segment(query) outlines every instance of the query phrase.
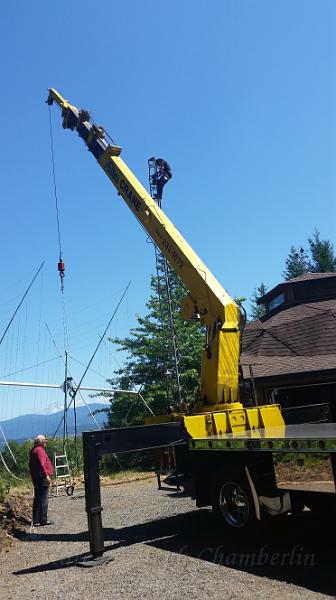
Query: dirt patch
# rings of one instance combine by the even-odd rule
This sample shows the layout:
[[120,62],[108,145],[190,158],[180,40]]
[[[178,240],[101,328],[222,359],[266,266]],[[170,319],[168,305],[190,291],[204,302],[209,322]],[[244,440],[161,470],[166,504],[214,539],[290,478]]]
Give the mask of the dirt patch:
[[333,480],[333,476],[331,464],[328,457],[312,463],[308,460],[308,465],[304,458],[299,459],[295,458],[288,463],[280,462],[275,465],[275,471],[277,482],[288,481],[328,481]]
[[[100,480],[101,487],[106,487],[116,485],[120,485],[126,483],[131,483],[139,481],[150,480],[156,478],[155,473],[151,472],[141,472],[137,473],[124,471],[124,472],[119,473],[115,476],[101,475]],[[84,478],[78,477],[74,478],[74,482],[75,490],[79,490],[84,489]]]
[[12,496],[8,496],[5,501],[0,503],[0,552],[9,547],[13,537],[21,537],[28,533],[31,522],[31,499],[29,495],[25,495]]

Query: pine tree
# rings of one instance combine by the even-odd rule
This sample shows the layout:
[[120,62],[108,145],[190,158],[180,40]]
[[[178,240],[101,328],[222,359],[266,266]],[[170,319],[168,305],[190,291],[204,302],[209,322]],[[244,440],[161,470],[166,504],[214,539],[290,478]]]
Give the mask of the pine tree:
[[[152,276],[151,283],[152,292],[147,304],[148,314],[144,316],[137,315],[137,326],[131,329],[129,336],[123,339],[117,338],[110,340],[118,346],[120,351],[127,352],[124,366],[115,372],[115,376],[109,382],[120,389],[137,389],[141,387],[141,393],[155,414],[165,414],[169,405],[176,406],[178,399],[178,391],[177,387],[170,327],[167,308],[167,295],[165,287],[156,276]],[[170,270],[170,284],[172,297],[174,301],[173,311],[177,341],[180,357],[180,368],[183,400],[188,403],[195,400],[199,386],[201,355],[204,342],[204,332],[199,323],[183,321],[179,315],[179,307],[186,292],[178,276]],[[148,411],[137,397],[119,393],[114,396],[108,418],[108,427],[141,423]],[[171,377],[164,377],[167,369],[172,373]]]
[[253,321],[259,319],[266,314],[266,309],[264,305],[258,305],[257,300],[265,295],[268,289],[266,285],[262,281],[259,286],[253,290],[253,293],[251,298],[250,309],[250,316]]
[[333,247],[332,243],[328,240],[321,240],[319,231],[316,229],[313,235],[313,237],[308,239],[310,250],[311,258],[309,264],[309,271],[314,272],[336,272],[336,258]]
[[309,249],[308,253],[302,246],[299,251],[292,245],[288,256],[285,263],[286,268],[282,275],[286,281],[309,272],[336,272],[336,256],[334,252],[333,245],[329,240],[321,240],[319,231],[316,229],[312,237],[308,239]]
[[288,256],[285,263],[286,268],[282,274],[285,280],[289,280],[296,277],[300,276],[309,271],[309,263],[306,251],[301,246],[300,250],[297,249],[292,245]]

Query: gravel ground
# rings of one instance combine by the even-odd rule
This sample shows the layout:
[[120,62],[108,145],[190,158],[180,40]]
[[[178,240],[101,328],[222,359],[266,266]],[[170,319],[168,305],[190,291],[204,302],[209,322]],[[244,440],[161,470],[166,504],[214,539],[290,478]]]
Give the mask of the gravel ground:
[[183,598],[202,599],[206,596],[211,599],[264,599],[268,596],[275,600],[327,598],[336,591],[335,553],[333,543],[328,548],[327,539],[334,539],[335,527],[327,521],[316,520],[311,513],[270,521],[252,541],[233,541],[225,537],[209,509],[196,509],[193,500],[170,491],[156,491],[156,481],[152,479],[103,488],[102,492],[105,544],[110,550],[105,554],[114,557],[114,561],[92,568],[82,568],[76,565],[76,557],[88,551],[87,523],[83,497],[79,491],[72,498],[66,497],[51,498],[49,514],[56,524],[45,528],[38,528],[23,539],[15,541],[11,550],[2,554],[0,564],[1,587],[0,598],[23,600],[32,596],[52,600],[57,598],[76,599],[83,597],[91,600],[113,598],[176,600]]

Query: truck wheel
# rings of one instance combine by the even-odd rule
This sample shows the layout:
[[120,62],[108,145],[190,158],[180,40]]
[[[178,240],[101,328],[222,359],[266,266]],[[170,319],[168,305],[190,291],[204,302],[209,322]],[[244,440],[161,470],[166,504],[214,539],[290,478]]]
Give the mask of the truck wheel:
[[224,525],[229,528],[234,528],[241,531],[247,531],[253,528],[256,523],[256,518],[254,502],[248,481],[242,474],[226,473],[218,482],[215,487],[215,491],[213,503],[213,509],[215,514],[220,517]]

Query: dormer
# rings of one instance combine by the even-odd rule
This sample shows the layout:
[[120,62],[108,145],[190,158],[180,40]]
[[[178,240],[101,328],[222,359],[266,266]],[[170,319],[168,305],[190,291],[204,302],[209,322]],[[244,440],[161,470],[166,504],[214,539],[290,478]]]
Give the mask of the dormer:
[[257,300],[257,305],[265,305],[266,313],[261,319],[262,322],[280,311],[299,304],[336,299],[336,272],[320,273],[308,273],[281,283]]

